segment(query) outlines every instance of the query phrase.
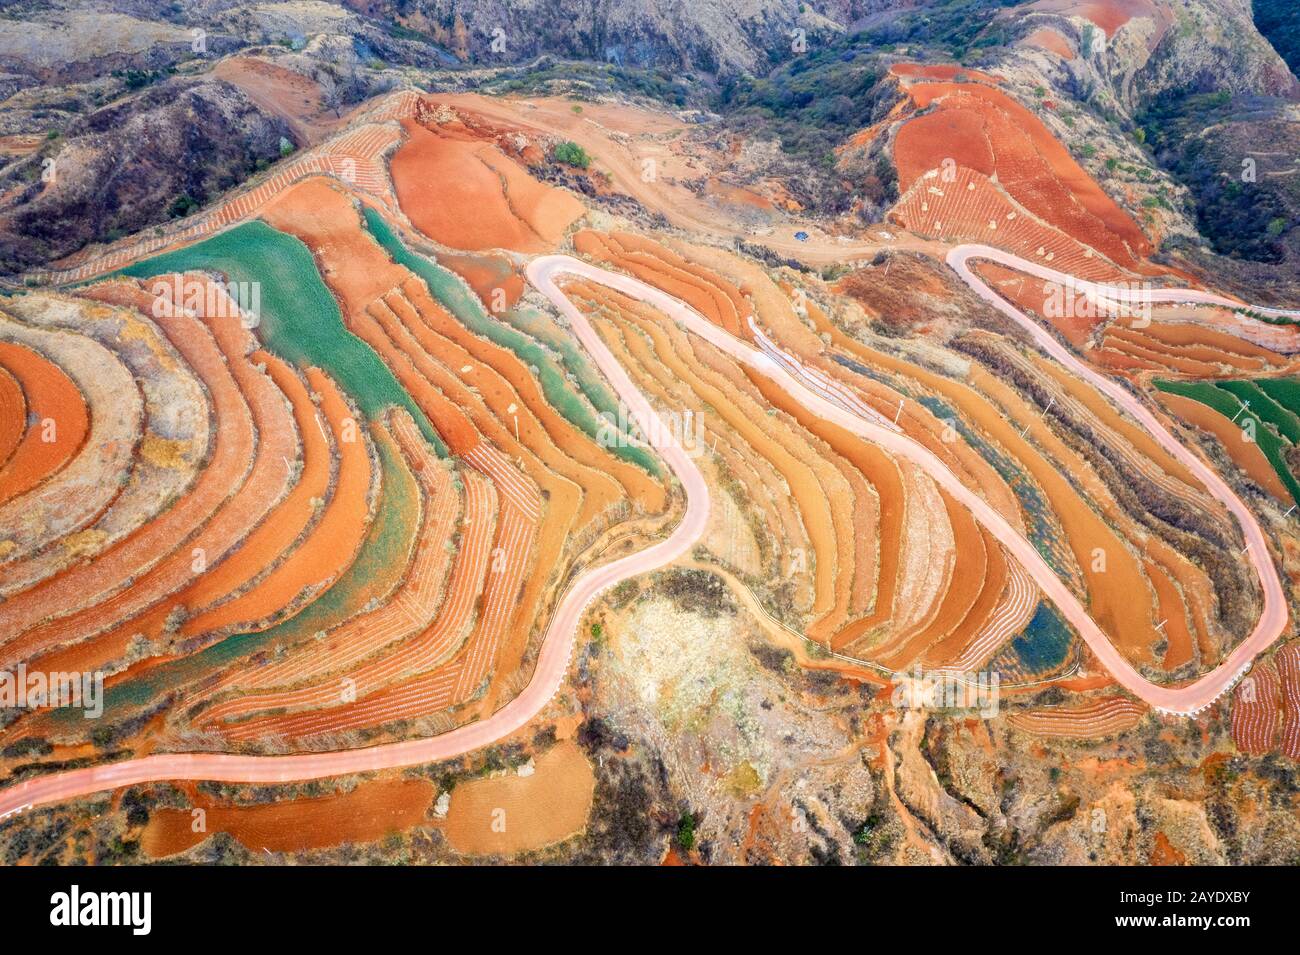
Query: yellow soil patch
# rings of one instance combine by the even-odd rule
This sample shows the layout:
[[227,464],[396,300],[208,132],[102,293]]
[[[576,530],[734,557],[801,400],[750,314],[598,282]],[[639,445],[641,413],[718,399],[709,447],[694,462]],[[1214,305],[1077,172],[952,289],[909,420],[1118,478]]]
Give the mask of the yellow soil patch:
[[522,776],[515,773],[461,783],[453,790],[446,825],[448,843],[459,852],[472,855],[511,854],[540,848],[563,840],[583,830],[591,810],[595,781],[591,764],[574,741],[561,741],[536,759],[533,775]]

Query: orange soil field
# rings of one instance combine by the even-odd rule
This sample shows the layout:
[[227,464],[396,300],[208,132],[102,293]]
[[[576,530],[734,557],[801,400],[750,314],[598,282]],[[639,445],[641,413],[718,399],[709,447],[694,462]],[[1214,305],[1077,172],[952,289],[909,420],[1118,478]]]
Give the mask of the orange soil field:
[[[18,321],[3,327],[10,344],[36,350],[69,376],[87,408],[93,409],[79,448],[62,466],[25,492],[0,505],[0,524],[8,541],[8,553],[0,557],[20,562],[50,545],[67,544],[77,534],[95,523],[116,500],[129,478],[145,422],[144,396],[120,356],[92,337],[76,332]],[[33,430],[45,440],[43,421],[33,421]],[[56,440],[60,423],[54,420]]]
[[[358,417],[332,380],[317,368],[308,368],[307,378],[331,427],[334,447],[339,450],[340,462],[334,491],[308,538],[249,591],[184,624],[183,633],[193,634],[261,621],[294,604],[303,593],[320,593],[350,565],[362,542],[371,519],[371,501],[376,497],[373,482],[377,479],[362,430],[356,423]],[[245,552],[242,547],[235,558],[243,562]]]
[[[906,89],[919,111],[934,104],[936,110],[906,121],[898,131],[895,148],[901,190],[905,191],[927,171],[941,167],[946,158],[996,180],[1014,200],[1041,220],[1102,253],[1121,266],[1132,267],[1151,252],[1151,245],[1136,222],[1109,197],[1032,112],[1001,91],[979,83],[916,83]],[[959,127],[948,127],[953,112],[963,117]]]
[[0,469],[4,468],[25,434],[27,425],[27,404],[22,388],[15,377],[0,365]]
[[682,301],[725,330],[744,339],[750,338],[746,320],[753,310],[739,289],[712,273],[692,264],[667,248],[651,240],[625,232],[606,234],[585,230],[574,235],[574,250],[598,263],[620,269]]
[[958,64],[935,64],[901,63],[890,66],[890,72],[897,76],[910,79],[936,80],[951,81],[960,75],[969,79],[996,85],[1003,81],[1000,77],[979,70],[966,68]]
[[[230,672],[210,689],[209,696],[234,687],[241,690],[294,685],[326,673],[336,672],[398,641],[414,635],[431,621],[442,603],[447,566],[451,563],[451,536],[461,514],[460,499],[452,485],[450,474],[429,450],[412,419],[404,410],[393,410],[389,425],[375,424],[379,435],[391,432],[419,483],[421,513],[419,534],[409,568],[396,592],[379,606],[344,622],[313,648],[312,654],[294,653],[270,662],[256,661]],[[252,697],[242,697],[230,702],[220,703],[205,712],[204,720],[228,719],[259,708]],[[481,520],[490,527],[492,515],[489,511]],[[471,480],[471,493],[477,485]]]
[[[347,672],[355,687],[358,698],[386,684],[407,668],[426,669],[436,664],[457,648],[474,616],[476,599],[483,591],[494,535],[497,501],[491,482],[472,471],[461,474],[465,490],[465,510],[455,562],[443,596],[440,586],[449,555],[444,545],[447,535],[432,540],[422,534],[416,562],[431,552],[442,552],[432,567],[416,566],[394,601],[341,627],[308,658],[298,655],[248,672],[239,679],[240,688],[290,686],[331,673]],[[205,722],[230,721],[261,710],[287,711],[336,704],[340,698],[337,679],[275,693],[239,697],[213,706],[202,715]],[[424,520],[431,530],[442,530],[449,522],[432,508],[443,501],[442,511],[456,513],[444,500],[452,494],[451,483],[444,472],[442,486],[429,488],[438,496],[429,498]],[[232,735],[257,736],[241,724],[227,728]],[[417,626],[411,627],[406,619],[415,610]],[[357,668],[357,664],[380,652],[385,653]],[[423,483],[426,479],[425,468],[418,472]]]
[[[1026,435],[1060,464],[1062,471],[1034,451],[1014,455],[1030,471],[1047,494],[1070,549],[1085,580],[1092,618],[1105,630],[1116,647],[1132,660],[1151,661],[1151,647],[1159,638],[1153,626],[1160,620],[1155,611],[1154,596],[1146,587],[1134,587],[1134,582],[1143,580],[1142,565],[1090,502],[1094,503],[1122,526],[1129,523],[1090,467],[1064,445],[1041,416],[1041,408],[1022,399],[1019,393],[982,368],[973,367],[968,381],[1003,407],[1014,428],[1027,428]],[[1094,570],[1093,553],[1099,547],[1106,556],[1105,571]],[[1083,488],[1085,479],[1089,484],[1085,495]]]
[[412,120],[401,121],[408,138],[390,159],[390,168],[399,204],[416,228],[440,244],[456,249],[479,251],[499,248],[535,253],[553,250],[571,224],[585,214],[585,207],[569,193],[538,182],[493,143],[481,140],[460,123],[448,123],[431,129]]
[[1009,723],[1018,730],[1040,736],[1074,739],[1097,739],[1120,734],[1136,726],[1148,711],[1148,707],[1139,701],[1117,696],[1105,698],[1072,707],[1055,707],[1013,712],[1008,716]]
[[1022,42],[1026,45],[1043,49],[1053,53],[1065,60],[1074,60],[1076,55],[1073,47],[1067,39],[1055,30],[1044,28],[1039,28],[1026,35]]
[[230,371],[247,401],[259,441],[247,480],[230,495],[208,523],[181,548],[172,551],[145,574],[131,578],[128,586],[107,599],[26,632],[6,649],[28,653],[82,640],[150,607],[210,568],[215,568],[291,489],[294,477],[292,462],[299,457],[299,436],[287,401],[272,379],[249,360],[254,340],[236,317],[209,317],[204,320],[225,357]]
[[[249,410],[225,357],[204,323],[185,314],[159,316],[157,323],[187,363],[195,370],[212,397],[215,422],[213,448],[209,463],[191,489],[166,512],[91,561],[74,566],[0,603],[0,629],[12,634],[20,633],[43,619],[73,611],[118,592],[130,579],[136,579],[172,552],[221,507],[229,495],[243,485],[252,463],[256,442]],[[133,282],[104,283],[84,292],[89,297],[150,312],[154,298]]]
[[269,851],[295,853],[354,843],[373,843],[392,833],[424,824],[437,792],[428,780],[403,778],[362,782],[350,791],[318,798],[290,800],[247,806],[220,805],[200,798],[196,805],[203,810],[206,832],[193,833],[194,813],[188,809],[156,808],[141,836],[141,847],[150,858],[162,858],[184,852],[218,832],[229,833],[251,852]]
[[566,740],[556,744],[537,758],[533,775],[521,776],[515,773],[461,782],[452,793],[446,824],[447,842],[458,852],[473,855],[506,855],[543,848],[583,831],[592,807],[595,779],[590,763],[576,743]]
[[[1110,40],[1118,30],[1135,17],[1154,18],[1160,26],[1168,17],[1168,13],[1157,7],[1153,0],[1039,0],[1034,6],[1040,9],[1058,12],[1064,15],[1083,17],[1102,29]],[[1158,39],[1159,34],[1151,42]]]
[[1239,751],[1252,755],[1265,755],[1273,750],[1279,723],[1280,688],[1277,669],[1271,659],[1257,662],[1233,693],[1231,711],[1233,740]]
[[[402,541],[392,550],[406,555],[404,559],[387,562],[376,572],[350,587],[332,616],[342,622],[331,633],[337,633],[344,627],[361,622],[373,608],[384,605],[403,586],[420,544],[421,514],[417,513],[399,519],[396,523],[402,530]],[[237,666],[218,679],[207,681],[191,702],[197,702],[240,683],[250,671],[256,673],[260,667],[269,667],[287,651],[287,659],[310,660],[321,645],[314,634],[291,643],[278,643],[258,651],[245,663]],[[423,493],[416,475],[398,443],[383,422],[376,421],[370,424],[371,439],[377,446],[381,446],[398,465],[389,481],[390,488],[399,482],[406,486],[383,498],[408,499],[423,503]],[[312,649],[314,653],[305,655],[298,653],[305,647]]]
[[1074,348],[1083,349],[1093,330],[1106,321],[1104,317],[1080,309],[1077,295],[1073,314],[1049,314],[1047,303],[1052,289],[1050,284],[1037,278],[995,263],[981,260],[974,263],[973,271],[1003,297],[1024,309],[1029,309],[1059,332]]
[[254,102],[286,120],[298,138],[310,144],[318,143],[343,121],[325,111],[322,99],[322,89],[319,84],[296,72],[255,57],[234,56],[222,60],[212,69],[212,75],[238,87]]
[[1157,595],[1159,616],[1166,622],[1163,629],[1168,641],[1162,664],[1167,669],[1172,670],[1193,659],[1193,640],[1187,625],[1187,610],[1174,583],[1164,570],[1152,561],[1144,561],[1144,567]]
[[203,611],[248,584],[291,549],[317,511],[312,498],[327,499],[331,475],[331,448],[303,380],[279,358],[262,350],[251,354],[252,361],[265,365],[271,378],[290,401],[303,447],[303,466],[298,482],[273,511],[245,538],[231,558],[210,569],[142,615],[117,626],[113,631],[99,635],[95,641],[95,654],[104,661],[120,657],[136,634],[152,639],[163,632],[171,615],[180,607],[189,615],[181,630],[189,635],[209,628],[195,627],[195,619],[204,619]]
[[1209,407],[1193,399],[1171,393],[1154,392],[1159,401],[1179,418],[1191,426],[1207,432],[1217,439],[1232,460],[1254,481],[1279,501],[1291,502],[1290,495],[1257,443],[1245,440],[1243,429]]
[[[81,448],[90,428],[90,413],[78,388],[67,374],[34,350],[13,342],[0,341],[0,365],[17,381],[26,399],[29,425],[6,463],[0,467],[0,503],[4,503],[32,489],[63,467]],[[54,422],[53,440],[45,440],[44,424],[47,420]]]
[[[693,350],[695,343],[685,343],[680,351],[673,339],[674,325],[641,304],[612,291],[572,282],[567,289],[588,301],[609,305],[611,312],[650,335],[658,360],[682,381],[740,437],[778,470],[789,488],[812,545],[812,560],[816,598],[811,612],[821,620],[836,609],[840,590],[847,602],[848,575],[837,575],[836,556],[839,550],[834,517],[814,464],[819,457],[808,449],[797,455],[789,449],[796,446],[789,437],[783,442],[767,431],[774,426],[760,404],[730,384],[725,388],[712,383],[716,376],[701,368]],[[700,345],[701,352],[710,346]]]
[[1300,644],[1293,643],[1282,647],[1274,656],[1274,660],[1280,680],[1280,692],[1283,710],[1281,741],[1281,751],[1292,759],[1300,759]]

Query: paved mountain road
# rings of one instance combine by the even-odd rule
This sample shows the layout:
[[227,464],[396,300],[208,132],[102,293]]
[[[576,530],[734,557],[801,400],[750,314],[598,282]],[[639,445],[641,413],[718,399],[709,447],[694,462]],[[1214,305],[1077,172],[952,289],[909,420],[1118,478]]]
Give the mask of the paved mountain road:
[[[738,360],[773,379],[810,410],[920,466],[1000,540],[1079,631],[1101,661],[1123,686],[1162,711],[1192,713],[1214,701],[1287,626],[1286,603],[1259,526],[1225,483],[1188,450],[1182,447],[1134,397],[1081,363],[1043,329],[1000,298],[968,269],[971,258],[988,258],[1058,282],[1069,277],[988,247],[960,246],[949,252],[948,262],[975,292],[1027,329],[1044,350],[1103,391],[1143,423],[1160,442],[1189,466],[1240,522],[1264,590],[1265,610],[1253,632],[1218,668],[1184,687],[1164,687],[1147,681],[1125,661],[1075,597],[1025,538],[927,449],[902,433],[852,413],[811,390],[766,354],[733,337],[670,296],[639,281],[560,255],[533,259],[526,270],[531,283],[555,303],[645,433],[662,436],[658,450],[687,494],[684,518],[668,538],[640,552],[583,573],[564,594],[546,632],[532,679],[520,694],[488,718],[435,737],[352,750],[284,756],[245,756],[222,754],[163,754],[43,776],[0,790],[0,818],[30,808],[133,784],[180,779],[249,783],[280,783],[415,765],[451,758],[486,746],[526,725],[563,685],[583,610],[599,592],[623,580],[659,568],[688,552],[704,531],[709,511],[708,491],[702,476],[585,318],[555,285],[555,276],[568,273],[610,287],[651,305]],[[1167,292],[1170,301],[1228,301],[1204,292]],[[1096,294],[1105,295],[1105,286],[1092,286]]]

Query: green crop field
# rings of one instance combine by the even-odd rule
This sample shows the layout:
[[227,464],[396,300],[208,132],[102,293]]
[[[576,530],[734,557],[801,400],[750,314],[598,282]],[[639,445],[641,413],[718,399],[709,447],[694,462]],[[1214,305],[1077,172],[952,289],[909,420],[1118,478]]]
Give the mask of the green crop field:
[[1254,421],[1255,441],[1294,499],[1300,502],[1300,483],[1292,473],[1286,462],[1286,452],[1292,443],[1265,423],[1265,419],[1255,413],[1255,398],[1249,398],[1251,405],[1245,408],[1238,395],[1218,385],[1203,381],[1182,381],[1158,379],[1153,382],[1159,390],[1190,398],[1208,406],[1226,418],[1242,426],[1248,421]]
[[180,271],[220,272],[231,282],[260,282],[260,323],[256,332],[267,348],[298,366],[316,365],[331,375],[371,419],[379,417],[387,406],[405,407],[440,457],[449,453],[433,426],[376,353],[346,328],[339,307],[318,273],[309,248],[297,238],[274,229],[260,221],[252,221],[193,245],[142,261],[122,270],[124,274],[143,278]]
[[1246,380],[1217,382],[1215,386],[1229,392],[1243,401],[1248,402],[1251,412],[1263,421],[1273,425],[1282,436],[1292,444],[1300,442],[1300,418],[1276,401],[1260,387],[1257,382]]
[[[591,409],[618,411],[612,402],[602,399],[603,407],[594,401],[589,406],[583,399],[584,394],[590,401],[591,393],[584,387],[581,395],[570,388],[563,372],[550,352],[532,338],[489,316],[478,299],[451,273],[434,262],[411,251],[374,210],[367,208],[365,214],[367,228],[394,261],[412,271],[425,282],[432,296],[448,308],[456,318],[472,332],[514,352],[521,360],[535,369],[544,396],[567,420],[594,440],[598,438],[603,423]],[[648,452],[636,446],[619,446],[610,450],[656,477],[661,474],[656,459]]]

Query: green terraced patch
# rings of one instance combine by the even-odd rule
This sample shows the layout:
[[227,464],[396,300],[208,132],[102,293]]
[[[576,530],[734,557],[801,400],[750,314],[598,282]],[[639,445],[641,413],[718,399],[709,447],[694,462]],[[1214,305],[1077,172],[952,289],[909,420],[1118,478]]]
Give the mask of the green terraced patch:
[[[580,383],[581,394],[575,393],[569,386],[563,371],[549,351],[532,338],[488,315],[481,303],[454,274],[427,258],[411,251],[375,210],[368,208],[364,212],[367,229],[396,263],[408,269],[423,280],[434,298],[445,306],[470,331],[511,351],[522,361],[534,369],[545,398],[564,418],[596,442],[605,423],[591,410],[610,411],[617,417],[617,407],[606,397],[599,403],[592,399],[592,393],[601,394],[581,385],[582,377],[574,372]],[[620,446],[609,449],[657,478],[662,474],[656,459],[642,447]],[[590,406],[583,399],[591,400]]]
[[260,324],[255,331],[268,348],[294,365],[322,367],[357,403],[371,420],[380,417],[387,406],[400,406],[408,411],[439,456],[448,457],[448,450],[427,418],[375,352],[346,328],[340,309],[318,273],[309,248],[298,239],[258,221],[252,221],[188,247],[147,259],[122,270],[122,274],[143,278],[166,273],[189,271],[220,272],[231,282],[260,282]]
[[1261,420],[1273,425],[1282,436],[1290,443],[1300,442],[1300,418],[1276,401],[1259,386],[1257,382],[1246,380],[1216,382],[1216,386],[1229,392],[1245,402],[1249,403],[1250,410]]
[[1253,382],[1281,406],[1294,414],[1300,416],[1300,382],[1295,379],[1260,379]]
[[1012,649],[1026,671],[1035,674],[1045,673],[1058,667],[1065,661],[1073,638],[1070,629],[1055,607],[1045,601],[1041,601],[1025,630],[1012,641]]
[[1154,383],[1159,390],[1193,399],[1209,407],[1231,421],[1241,425],[1248,421],[1254,421],[1255,441],[1295,501],[1300,501],[1300,483],[1291,472],[1286,462],[1285,453],[1290,444],[1267,426],[1253,410],[1244,406],[1238,396],[1209,382],[1156,379]]
[[[376,439],[382,474],[381,492],[377,512],[354,562],[327,590],[295,616],[263,631],[235,634],[194,655],[163,664],[136,677],[105,689],[104,721],[118,721],[197,680],[220,671],[273,644],[292,646],[319,632],[328,631],[361,612],[371,599],[382,597],[400,582],[419,531],[419,489],[399,450],[387,438]],[[57,723],[80,715],[78,710],[67,708],[48,711],[43,717]]]

